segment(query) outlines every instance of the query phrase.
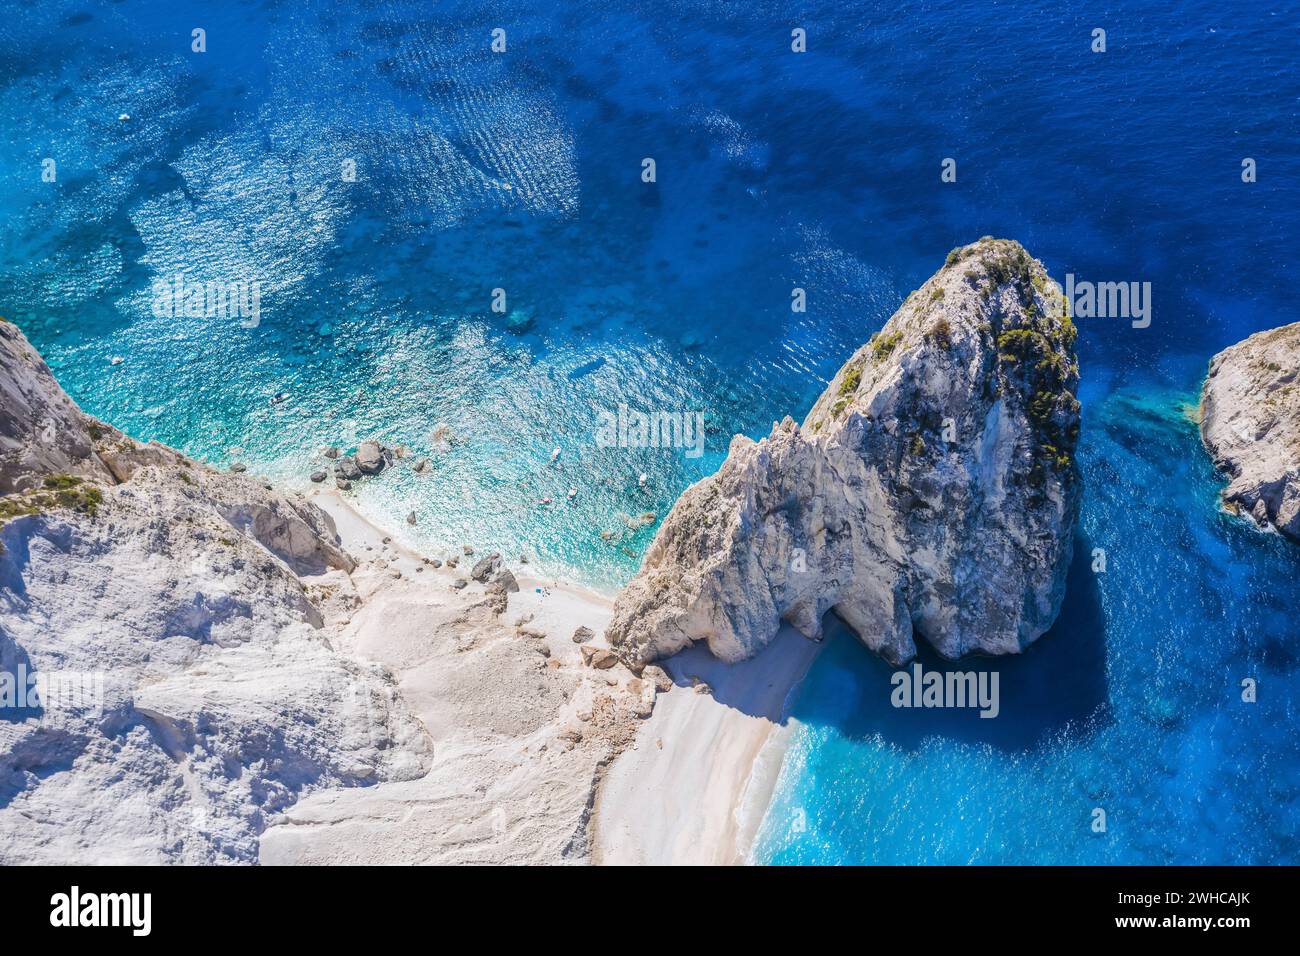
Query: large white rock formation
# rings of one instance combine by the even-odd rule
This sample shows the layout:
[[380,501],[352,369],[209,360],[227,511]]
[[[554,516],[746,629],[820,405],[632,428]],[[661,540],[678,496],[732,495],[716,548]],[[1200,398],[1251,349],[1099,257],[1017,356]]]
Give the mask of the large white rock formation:
[[1201,435],[1218,468],[1227,474],[1229,481],[1221,497],[1228,508],[1248,514],[1261,526],[1272,527],[1294,541],[1300,541],[1300,322],[1256,334],[1214,356],[1201,395]]
[[868,646],[896,664],[913,657],[918,634],[944,656],[1018,653],[1052,625],[1063,597],[1081,486],[1073,454],[1079,427],[1075,333],[1059,287],[1018,243],[987,238],[958,250],[840,370],[800,426],[788,417],[759,443],[737,435],[720,471],[687,489],[664,521],[636,576],[619,597],[607,636],[633,665],[668,656],[695,641],[705,641],[714,655],[730,662],[750,657],[767,644],[786,620],[810,638],[820,637],[824,612],[834,610]]

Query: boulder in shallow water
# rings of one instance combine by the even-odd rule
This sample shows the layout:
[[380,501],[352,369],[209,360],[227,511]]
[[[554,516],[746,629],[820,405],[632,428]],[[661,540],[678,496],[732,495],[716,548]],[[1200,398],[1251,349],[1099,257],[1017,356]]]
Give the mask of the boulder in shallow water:
[[350,480],[358,480],[362,477],[362,473],[355,460],[350,456],[345,456],[338,461],[335,467],[335,475],[343,479]]
[[363,473],[369,475],[377,474],[382,471],[386,464],[382,446],[377,441],[364,441],[359,444],[355,459],[357,468]]

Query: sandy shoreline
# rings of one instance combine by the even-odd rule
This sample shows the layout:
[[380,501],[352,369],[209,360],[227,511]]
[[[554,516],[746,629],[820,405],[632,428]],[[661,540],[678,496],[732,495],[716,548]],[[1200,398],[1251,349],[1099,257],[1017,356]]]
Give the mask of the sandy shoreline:
[[[664,662],[678,687],[658,701],[653,715],[642,724],[634,744],[616,759],[605,776],[595,808],[593,862],[610,865],[727,865],[748,863],[757,830],[768,807],[793,726],[782,719],[787,699],[821,648],[787,628],[757,657],[733,666],[718,661],[697,645]],[[709,684],[710,693],[700,693],[691,686],[697,680]]]
[[[594,780],[584,820],[590,862],[602,864],[727,864],[747,862],[757,828],[769,803],[791,727],[779,723],[788,697],[820,648],[788,629],[760,655],[739,665],[724,665],[696,646],[663,663],[675,686],[658,696],[651,716],[634,725],[634,737],[608,766],[582,767]],[[601,634],[609,619],[613,595],[531,574],[528,566],[512,565],[520,584],[505,616],[512,620],[531,613],[533,622],[548,632],[552,659],[584,679],[624,690],[632,676],[622,666],[598,673],[582,666],[569,635],[582,623]],[[465,558],[459,570],[435,569],[338,491],[321,489],[310,498],[331,515],[346,549],[356,555],[385,554],[383,578],[374,588],[385,602],[390,574],[399,570],[407,586],[445,592],[476,558]],[[356,859],[367,856],[346,839],[344,852],[299,846],[303,822],[316,819],[321,808],[309,804],[294,814],[296,826],[281,829],[270,842],[272,860],[304,862],[340,856]],[[362,628],[349,650],[364,657],[398,662],[414,651],[414,638],[396,649],[390,632],[399,627],[395,621],[382,628]],[[574,699],[531,728],[523,749],[573,729],[575,711],[587,706],[590,695],[574,694]],[[535,791],[548,772],[537,758],[519,757],[510,768],[514,781],[512,800],[537,804]],[[404,692],[418,705],[436,696],[416,667],[403,681]],[[466,749],[430,702],[422,715],[436,737]],[[444,858],[442,841],[404,830],[407,843],[428,839],[424,858]],[[380,795],[349,794],[340,799],[365,804],[354,809],[375,817]],[[346,829],[343,812],[326,813],[331,828]],[[407,815],[419,797],[401,796],[396,801]],[[532,845],[511,857],[539,859]],[[564,792],[556,802],[574,801],[581,794]],[[476,693],[491,693],[491,682],[473,688]],[[547,840],[538,834],[532,842],[545,845]],[[483,780],[462,781],[482,788]],[[702,681],[712,692],[696,690]],[[410,605],[395,608],[406,616]],[[381,817],[397,811],[384,807]]]

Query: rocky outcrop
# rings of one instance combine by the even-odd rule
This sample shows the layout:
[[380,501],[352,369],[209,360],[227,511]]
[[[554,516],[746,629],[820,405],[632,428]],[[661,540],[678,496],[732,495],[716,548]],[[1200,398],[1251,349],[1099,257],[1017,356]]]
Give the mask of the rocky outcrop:
[[918,634],[949,659],[972,653],[1018,653],[1053,624],[1063,596],[1081,487],[1073,452],[1079,431],[1075,334],[1059,287],[1017,242],[987,239],[959,249],[840,370],[800,426],[788,417],[759,443],[737,435],[719,472],[686,490],[660,528],[639,572],[619,596],[607,636],[631,664],[644,664],[701,640],[722,660],[749,658],[768,643],[785,620],[812,639],[821,636],[823,614],[834,610],[869,647],[897,665],[913,657]]
[[56,383],[48,367],[15,325],[0,318],[0,366],[6,373],[0,377],[0,495],[37,487],[46,475],[59,473],[100,480],[112,480],[107,468],[92,450],[99,439],[121,437],[116,431],[86,416]]
[[1250,515],[1259,526],[1274,528],[1292,540],[1300,542],[1300,322],[1253,335],[1213,357],[1201,397],[1201,436],[1217,467],[1227,475],[1230,481],[1220,494],[1227,509]]
[[346,658],[332,648],[321,595],[346,588],[353,562],[340,546],[332,519],[308,501],[269,490],[249,476],[214,471],[161,444],[139,444],[78,410],[16,327],[3,323],[0,333],[0,529],[0,862],[85,863],[89,846],[96,862],[254,862],[261,833],[275,817],[310,791],[421,777],[432,758],[428,734],[408,708],[386,668]]

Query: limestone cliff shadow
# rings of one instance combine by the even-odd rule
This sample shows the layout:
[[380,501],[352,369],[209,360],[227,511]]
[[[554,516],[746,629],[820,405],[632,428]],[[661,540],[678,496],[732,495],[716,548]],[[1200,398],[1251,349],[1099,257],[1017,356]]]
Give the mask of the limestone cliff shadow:
[[805,724],[830,727],[847,736],[864,739],[878,735],[890,743],[914,752],[930,737],[993,746],[1006,751],[1024,751],[1068,727],[1081,728],[1091,718],[1104,717],[1108,691],[1106,679],[1105,616],[1096,579],[1091,569],[1091,546],[1082,535],[1076,535],[1073,561],[1068,573],[1066,594],[1057,623],[1022,655],[1007,657],[971,656],[958,661],[945,661],[920,640],[917,661],[924,672],[985,672],[998,674],[998,716],[982,719],[977,708],[897,708],[892,704],[894,668],[865,648],[847,628],[830,614],[826,620],[828,646],[797,695],[791,715]]
[[809,640],[786,624],[769,645],[751,659],[733,664],[728,664],[714,657],[703,644],[696,644],[661,662],[677,686],[673,693],[707,692],[719,703],[747,714],[781,723],[785,723],[787,699],[792,697],[792,688],[808,671],[811,664],[823,649],[823,645]]

